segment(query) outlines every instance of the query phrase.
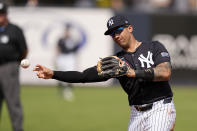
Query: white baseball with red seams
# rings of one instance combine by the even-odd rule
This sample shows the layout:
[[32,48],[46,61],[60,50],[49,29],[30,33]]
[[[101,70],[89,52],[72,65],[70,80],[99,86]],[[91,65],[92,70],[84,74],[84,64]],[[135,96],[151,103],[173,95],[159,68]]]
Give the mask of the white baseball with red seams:
[[26,68],[28,68],[30,65],[30,61],[27,59],[23,59],[21,62],[21,67]]

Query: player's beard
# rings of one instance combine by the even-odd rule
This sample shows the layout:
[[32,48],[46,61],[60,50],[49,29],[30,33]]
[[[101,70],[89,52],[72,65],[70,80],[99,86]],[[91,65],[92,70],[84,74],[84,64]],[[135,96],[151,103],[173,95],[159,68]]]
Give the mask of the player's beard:
[[119,46],[125,50],[126,50],[130,47],[130,43],[128,39],[124,38],[122,38],[122,39],[118,41],[118,39],[116,42]]
[[118,46],[119,46],[125,50],[126,50],[130,47],[129,44],[130,43],[124,42],[120,42],[122,43],[116,42]]

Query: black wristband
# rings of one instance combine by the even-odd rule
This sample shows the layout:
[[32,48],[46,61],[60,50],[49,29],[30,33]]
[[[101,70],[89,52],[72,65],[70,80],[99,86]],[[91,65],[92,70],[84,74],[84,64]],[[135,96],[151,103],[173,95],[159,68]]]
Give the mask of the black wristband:
[[134,70],[136,75],[136,78],[140,78],[150,81],[152,81],[154,77],[154,70],[151,68],[147,69],[141,70]]

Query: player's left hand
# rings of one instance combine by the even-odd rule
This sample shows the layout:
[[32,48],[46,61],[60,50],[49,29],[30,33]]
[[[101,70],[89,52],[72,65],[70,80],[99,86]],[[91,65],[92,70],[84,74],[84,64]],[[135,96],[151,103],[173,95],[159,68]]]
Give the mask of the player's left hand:
[[121,59],[116,56],[110,56],[99,60],[97,64],[97,69],[98,75],[103,77],[106,78],[113,78],[125,75],[127,75],[128,71],[129,71],[130,67],[126,62],[121,60]]

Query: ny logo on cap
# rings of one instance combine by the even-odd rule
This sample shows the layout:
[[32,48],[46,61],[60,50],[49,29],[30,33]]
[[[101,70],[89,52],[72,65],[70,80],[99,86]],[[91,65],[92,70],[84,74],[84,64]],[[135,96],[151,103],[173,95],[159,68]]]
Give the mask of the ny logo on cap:
[[114,24],[113,19],[111,19],[108,21],[108,25],[111,26]]

